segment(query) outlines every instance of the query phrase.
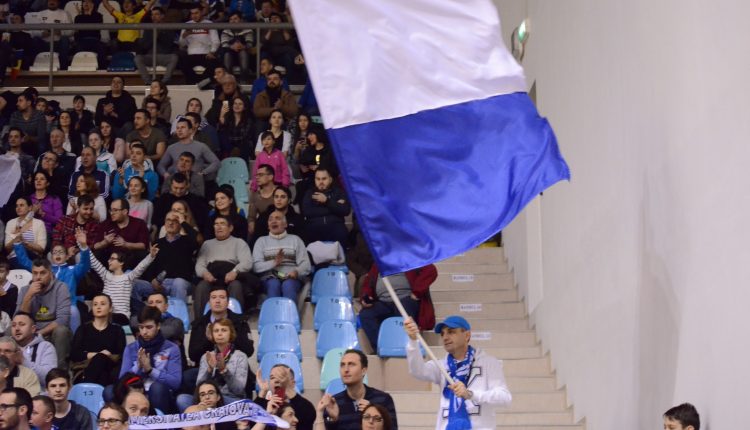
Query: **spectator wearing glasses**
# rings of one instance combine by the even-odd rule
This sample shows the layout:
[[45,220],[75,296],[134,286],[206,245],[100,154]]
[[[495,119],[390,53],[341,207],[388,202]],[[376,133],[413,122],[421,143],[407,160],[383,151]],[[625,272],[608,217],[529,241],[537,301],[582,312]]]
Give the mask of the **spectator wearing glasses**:
[[22,388],[13,388],[5,388],[0,394],[0,428],[7,429],[11,429],[26,430],[30,429],[29,422],[31,418],[33,407],[32,397],[28,391]]
[[126,430],[128,427],[128,419],[129,419],[127,411],[121,406],[115,403],[106,403],[99,412],[97,416],[97,424],[99,429],[107,428],[111,430]]
[[40,382],[34,371],[24,366],[17,364],[22,357],[22,352],[13,338],[9,336],[0,337],[0,382],[5,388],[12,387],[23,388],[32,395],[37,395],[41,392]]
[[93,249],[103,258],[107,258],[111,252],[127,253],[131,255],[131,261],[140,259],[148,252],[149,236],[147,225],[143,220],[129,215],[130,205],[127,199],[121,198],[113,201],[110,206],[110,219],[100,224]]

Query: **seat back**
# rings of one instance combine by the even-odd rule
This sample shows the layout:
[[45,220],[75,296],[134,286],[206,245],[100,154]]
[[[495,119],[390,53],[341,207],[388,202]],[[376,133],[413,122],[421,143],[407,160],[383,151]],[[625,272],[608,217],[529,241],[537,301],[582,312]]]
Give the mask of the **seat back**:
[[[96,10],[102,15],[103,19],[103,23],[115,23],[115,19],[106,9],[101,2]],[[110,39],[110,34],[109,30],[101,30],[101,38],[102,42],[108,42]],[[117,11],[122,11],[119,2],[112,1],[108,3]]]
[[301,327],[299,314],[295,303],[290,299],[283,297],[274,297],[265,300],[261,307],[258,323],[258,330],[260,334],[266,325],[277,323],[285,323],[293,325],[299,334]]
[[[228,309],[237,314],[242,314],[243,312],[242,308],[239,302],[236,298],[230,296],[229,300]],[[210,307],[208,302],[204,307],[204,314],[206,314],[210,311]]]
[[326,321],[321,324],[319,330],[316,343],[316,354],[318,358],[323,358],[328,351],[334,348],[355,349],[359,349],[359,343],[355,326],[351,322],[345,321]]
[[325,393],[333,396],[339,393],[345,391],[346,387],[343,382],[340,378],[335,378],[329,382],[325,388]]
[[220,168],[217,174],[216,182],[219,185],[227,184],[229,179],[241,179],[249,182],[249,174],[247,162],[241,158],[237,157],[229,157],[222,160]]
[[323,296],[318,299],[314,312],[314,329],[318,330],[321,324],[326,321],[333,321],[338,320],[351,322],[356,325],[356,319],[352,305],[351,299],[345,296]]
[[327,389],[329,383],[335,379],[340,378],[339,368],[341,359],[346,348],[333,348],[325,353],[322,364],[320,378],[320,389],[323,390]]
[[406,346],[409,340],[404,328],[404,318],[400,317],[389,317],[382,322],[379,329],[377,349],[378,355],[382,357],[406,357]]
[[81,323],[81,317],[80,312],[76,305],[74,303],[71,307],[70,328],[73,333],[75,333],[78,328],[80,327]]
[[65,3],[64,10],[69,16],[71,20],[74,20],[77,15],[79,14],[78,10],[81,6],[82,2],[81,0],[70,0]]
[[22,269],[14,269],[9,271],[7,278],[8,281],[15,285],[19,288],[29,285],[32,279],[32,275],[29,271]]
[[50,61],[52,61],[53,71],[57,71],[60,67],[59,54],[60,53],[54,52],[51,58],[50,53],[45,51],[46,52],[40,52],[35,58],[34,64],[29,68],[30,71],[37,72],[42,72],[49,71],[50,65]]
[[100,385],[92,383],[80,383],[72,386],[67,399],[74,401],[78,404],[83,406],[92,413],[97,414],[104,404],[103,393],[104,387]]
[[351,298],[352,296],[349,288],[347,276],[343,271],[328,267],[318,270],[314,275],[312,287],[311,302],[315,304],[321,296],[345,296]]
[[136,66],[134,60],[135,56],[132,52],[114,52],[111,58],[110,64],[107,70],[110,72],[121,72],[136,71]]
[[[266,354],[260,362],[260,366],[261,376],[263,380],[268,381],[270,376],[270,372],[273,367],[278,364],[283,364],[291,368],[295,376],[295,382],[297,391],[301,393],[304,389],[304,380],[299,358],[294,353],[278,352]],[[256,391],[259,391],[259,386],[256,385]]]
[[73,71],[78,71],[82,72],[89,71],[96,71],[98,68],[98,63],[97,54],[92,52],[82,51],[75,54],[72,59],[68,70]]
[[267,354],[273,352],[287,352],[295,354],[301,361],[302,357],[301,347],[298,334],[296,329],[292,324],[278,323],[266,325],[262,333],[260,333],[257,352],[258,359],[261,360]]
[[188,332],[190,329],[190,321],[188,308],[186,303],[182,299],[178,298],[170,297],[168,300],[168,309],[171,314],[175,317],[181,320],[183,324],[185,332]]

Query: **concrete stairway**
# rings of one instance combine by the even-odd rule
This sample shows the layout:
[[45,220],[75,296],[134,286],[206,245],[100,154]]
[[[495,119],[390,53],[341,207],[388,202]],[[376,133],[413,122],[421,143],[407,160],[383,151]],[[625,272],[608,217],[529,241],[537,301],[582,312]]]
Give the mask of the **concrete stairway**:
[[[508,270],[502,248],[480,248],[438,264],[439,278],[430,288],[438,320],[450,314],[461,314],[472,324],[472,344],[503,360],[505,374],[514,401],[508,409],[497,412],[497,425],[499,429],[525,430],[585,430],[584,423],[575,423],[572,407],[568,407],[564,388],[558,389],[548,356],[544,355],[526,315],[525,305],[519,298],[512,275]],[[403,430],[426,430],[434,428],[440,393],[438,387],[418,381],[408,375],[405,359],[395,358],[381,359],[375,355],[369,355],[368,384],[388,391],[393,395],[398,413],[399,428]],[[316,403],[321,395],[319,380],[321,361],[315,358],[315,333],[312,329],[312,307],[308,302],[302,313],[303,329],[300,337],[304,359],[302,364],[306,398]],[[427,331],[424,336],[438,357],[445,355],[438,335]],[[360,338],[364,352],[373,353],[360,329]],[[251,321],[253,339],[257,340],[256,323]],[[257,363],[252,363],[252,368],[257,370]]]

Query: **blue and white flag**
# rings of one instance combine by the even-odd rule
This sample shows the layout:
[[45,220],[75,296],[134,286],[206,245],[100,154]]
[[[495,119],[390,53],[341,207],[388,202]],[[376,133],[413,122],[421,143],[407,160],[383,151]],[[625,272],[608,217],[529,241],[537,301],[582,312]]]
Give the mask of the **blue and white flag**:
[[290,0],[297,30],[318,101],[347,190],[366,239],[382,274],[388,275],[436,262],[475,247],[501,230],[541,191],[570,175],[548,122],[540,117],[528,95],[523,70],[502,43],[498,12],[489,0]]
[[214,409],[197,412],[165,415],[157,416],[131,417],[129,421],[129,430],[150,430],[179,428],[245,420],[273,425],[279,428],[289,428],[289,423],[271,414],[254,402],[244,399]]

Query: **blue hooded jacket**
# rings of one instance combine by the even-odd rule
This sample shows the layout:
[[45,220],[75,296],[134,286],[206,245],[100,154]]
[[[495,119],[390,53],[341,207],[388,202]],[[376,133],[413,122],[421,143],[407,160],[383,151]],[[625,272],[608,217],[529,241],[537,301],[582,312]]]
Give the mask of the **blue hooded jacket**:
[[[90,256],[89,258],[90,248],[81,251],[80,259],[78,263],[74,265],[66,265],[68,264],[58,265],[52,264],[52,272],[55,278],[67,285],[70,293],[71,301],[71,305],[75,305],[78,299],[76,294],[77,288],[77,283],[83,278],[90,268]],[[24,247],[20,244],[14,244],[14,248],[16,255],[18,264],[25,270],[31,271],[32,265],[32,261],[28,256]]]

